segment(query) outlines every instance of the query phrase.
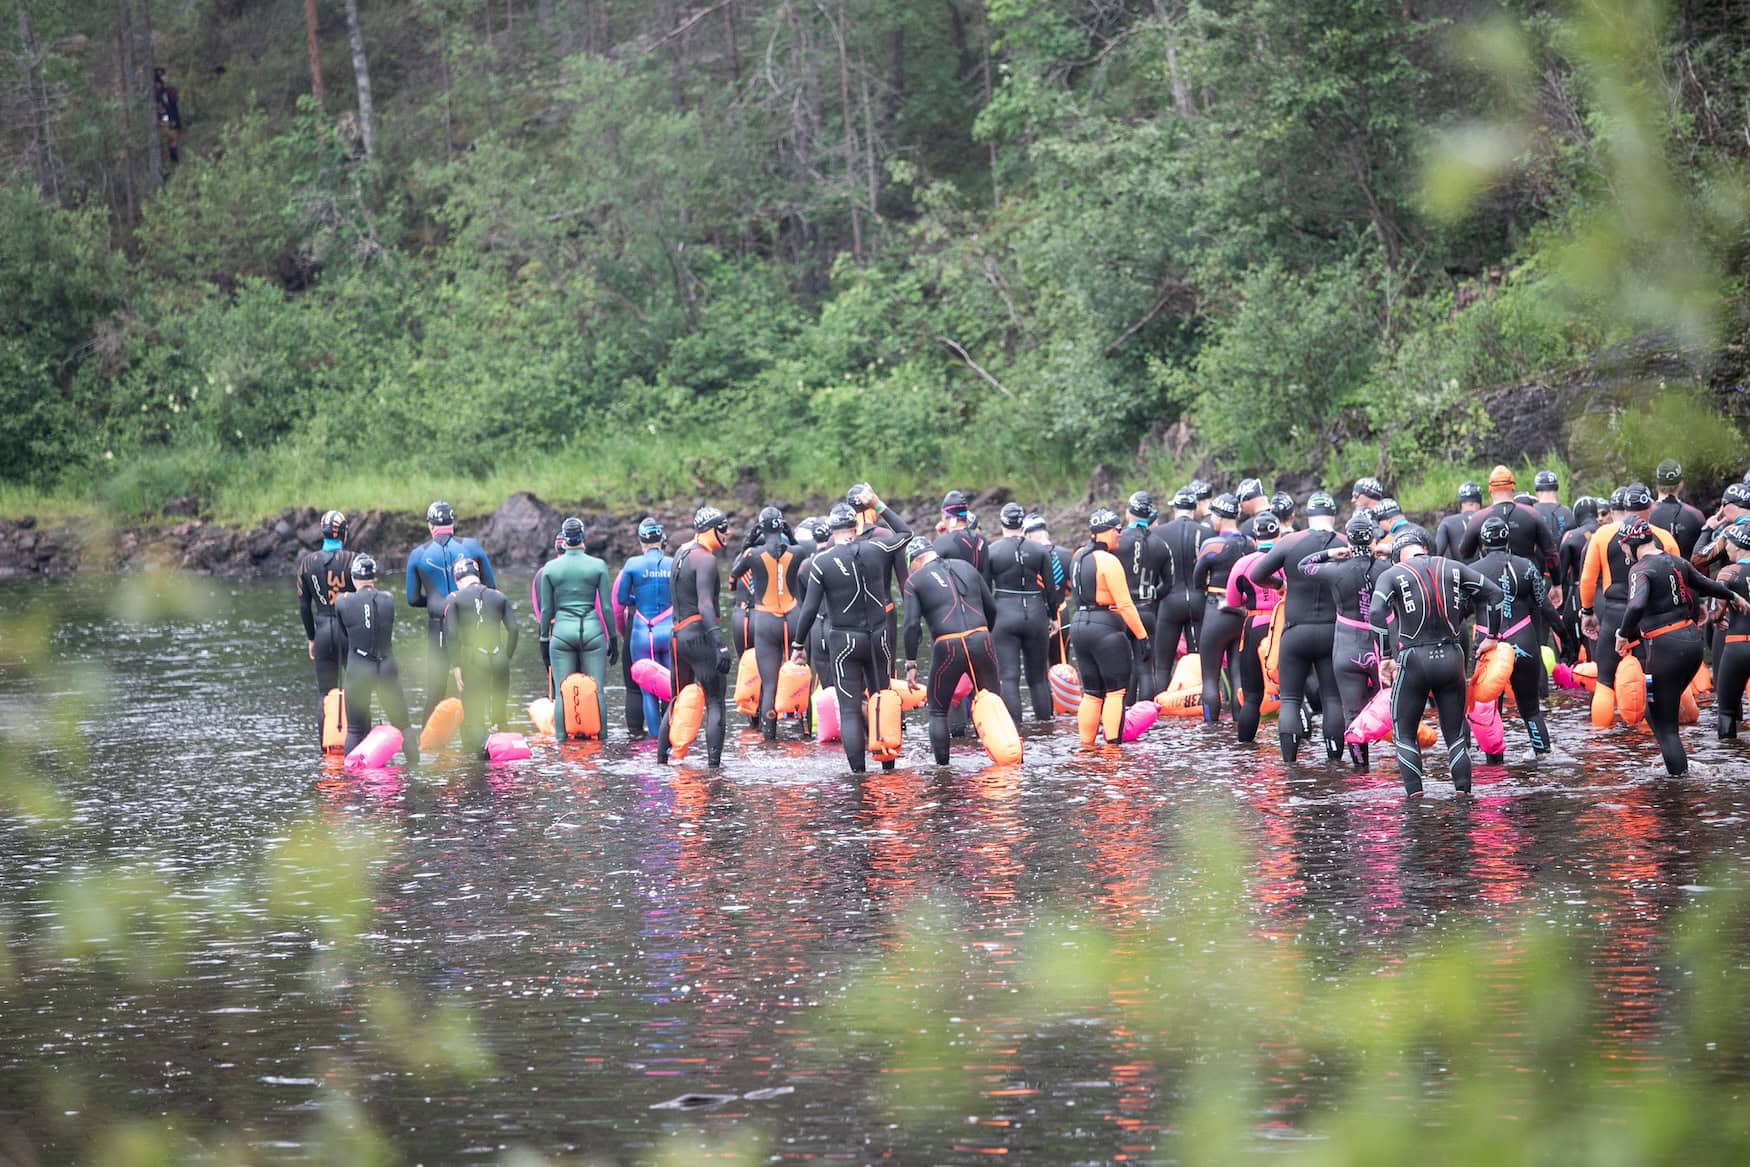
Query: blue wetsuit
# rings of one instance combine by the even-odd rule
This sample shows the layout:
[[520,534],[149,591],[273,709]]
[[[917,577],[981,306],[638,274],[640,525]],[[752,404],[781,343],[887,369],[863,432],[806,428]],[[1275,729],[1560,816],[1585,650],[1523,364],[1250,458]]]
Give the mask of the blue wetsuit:
[[442,636],[445,601],[456,589],[455,564],[462,559],[471,559],[479,565],[482,581],[488,589],[497,587],[493,570],[485,551],[475,539],[441,534],[414,548],[409,555],[406,571],[406,600],[409,605],[426,609],[428,634],[426,703],[427,711],[445,697],[450,682],[448,664],[442,644]]
[[[627,660],[652,659],[672,670],[671,650],[673,622],[671,579],[674,560],[654,547],[629,560],[618,577],[614,597],[614,605],[629,612]],[[646,692],[643,696],[644,725],[653,733],[662,719],[662,705]]]

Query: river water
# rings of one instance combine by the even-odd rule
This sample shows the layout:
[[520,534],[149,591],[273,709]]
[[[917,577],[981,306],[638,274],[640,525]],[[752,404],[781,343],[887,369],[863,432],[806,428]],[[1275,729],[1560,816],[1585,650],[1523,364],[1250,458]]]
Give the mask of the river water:
[[[1436,776],[1423,803],[1406,807],[1385,757],[1366,775],[1317,763],[1288,774],[1269,747],[1236,748],[1229,725],[1166,724],[1124,751],[1081,751],[1067,722],[1027,729],[1027,760],[1019,770],[990,767],[969,740],[939,772],[919,730],[898,770],[853,782],[838,747],[763,743],[736,717],[722,772],[656,766],[649,745],[626,743],[612,693],[616,732],[602,745],[539,746],[532,761],[498,768],[453,756],[351,778],[313,749],[316,697],[289,586],[87,580],[0,588],[0,619],[51,627],[52,667],[0,657],[0,695],[11,732],[27,729],[41,704],[108,679],[69,737],[38,741],[31,760],[61,790],[71,821],[57,832],[16,811],[0,811],[0,918],[13,932],[15,984],[0,990],[0,1128],[48,1162],[78,1156],[96,1121],[165,1114],[291,1161],[306,1160],[312,1116],[344,1084],[407,1162],[493,1162],[507,1148],[639,1162],[698,1132],[760,1131],[773,1161],[977,1162],[1006,1151],[1022,1162],[1173,1162],[1172,1134],[1152,1119],[1166,1089],[1116,1024],[1089,1018],[1074,1040],[1031,1041],[1020,1019],[1012,1041],[969,1043],[960,1066],[980,1083],[972,1109],[948,1095],[929,1139],[893,1126],[878,1104],[883,1054],[830,1033],[839,1004],[873,978],[907,976],[875,963],[918,912],[932,913],[971,959],[965,997],[1009,992],[1013,956],[1066,911],[1124,933],[1149,927],[1190,890],[1179,859],[1188,822],[1216,806],[1253,850],[1242,874],[1250,934],[1310,946],[1333,964],[1367,959],[1441,923],[1508,929],[1526,917],[1578,917],[1598,929],[1603,1035],[1630,1052],[1665,1025],[1661,925],[1713,871],[1750,869],[1750,764],[1699,726],[1686,739],[1708,774],[1675,784],[1655,777],[1656,752],[1643,734],[1589,732],[1580,703],[1562,700],[1551,719],[1558,760],[1478,768],[1475,798],[1458,801]],[[387,842],[357,954],[334,963],[310,928],[235,926],[260,915],[261,892],[243,876],[300,821],[376,829]],[[157,980],[60,953],[52,888],[97,867],[149,871],[170,885],[195,938],[188,959]],[[475,1079],[413,1069],[358,1012],[374,987],[398,989],[420,1017],[437,1005],[462,1009],[491,1065]],[[1303,1067],[1258,1132],[1294,1128],[1292,1099],[1317,1090]],[[532,637],[519,660],[513,709],[540,690]],[[402,609],[403,673],[418,677],[420,616]],[[1523,732],[1508,723],[1514,759],[1526,754]],[[700,1106],[662,1105],[687,1095],[717,1095]]]

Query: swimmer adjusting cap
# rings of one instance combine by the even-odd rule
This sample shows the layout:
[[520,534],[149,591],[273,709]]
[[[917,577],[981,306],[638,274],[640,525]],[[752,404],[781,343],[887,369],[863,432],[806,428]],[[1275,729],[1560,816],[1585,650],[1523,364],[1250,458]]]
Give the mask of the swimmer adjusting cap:
[[782,533],[785,528],[785,522],[781,511],[776,506],[767,506],[760,511],[756,520],[758,530],[768,533]]

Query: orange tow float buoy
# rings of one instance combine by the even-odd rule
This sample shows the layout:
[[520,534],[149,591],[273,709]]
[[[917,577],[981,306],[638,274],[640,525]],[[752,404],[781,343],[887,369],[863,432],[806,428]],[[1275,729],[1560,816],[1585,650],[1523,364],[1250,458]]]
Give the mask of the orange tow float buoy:
[[1001,696],[990,690],[981,689],[976,692],[972,700],[971,718],[982,744],[993,761],[997,763],[1018,763],[1023,757],[1022,743],[1013,721]]
[[868,753],[880,762],[894,761],[899,757],[902,741],[902,704],[899,695],[889,688],[878,691],[869,698],[867,706],[868,738]]
[[343,690],[334,687],[326,693],[323,701],[322,746],[325,753],[344,754],[347,728]]
[[683,687],[670,707],[669,738],[671,752],[675,758],[683,758],[697,736],[704,717],[705,699],[702,685],[696,681]]
[[570,740],[600,738],[601,731],[600,709],[596,682],[592,676],[582,673],[574,673],[564,678],[559,687],[558,713],[556,723],[563,724],[565,737]]
[[420,749],[422,753],[433,753],[446,745],[455,737],[463,716],[463,705],[459,698],[449,697],[442,700],[432,709],[420,734]]

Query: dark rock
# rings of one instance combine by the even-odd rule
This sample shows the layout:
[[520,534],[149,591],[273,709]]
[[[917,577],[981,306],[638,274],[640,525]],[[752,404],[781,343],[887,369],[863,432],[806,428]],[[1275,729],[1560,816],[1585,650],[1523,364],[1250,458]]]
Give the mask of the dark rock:
[[274,523],[271,529],[274,535],[284,538],[293,534],[294,529],[291,524],[286,519],[282,518]]
[[26,516],[16,521],[15,527],[20,530],[31,530],[35,528],[37,524],[37,520],[35,516]]
[[278,543],[276,536],[278,523],[275,532],[266,532],[255,535],[249,542],[248,551],[250,558],[255,561],[263,560],[273,553]]
[[320,546],[322,538],[319,522],[299,528],[296,534],[297,541],[304,547],[313,549]]
[[565,516],[529,492],[517,492],[506,499],[481,528],[477,536],[496,566],[534,566],[545,560],[557,529]]
[[162,513],[168,517],[193,517],[200,513],[200,502],[193,494],[169,501],[163,508]]
[[1089,478],[1084,501],[1090,505],[1114,505],[1122,481],[1119,471],[1104,462],[1096,465]]

